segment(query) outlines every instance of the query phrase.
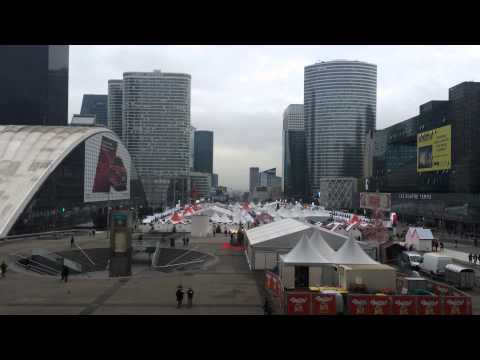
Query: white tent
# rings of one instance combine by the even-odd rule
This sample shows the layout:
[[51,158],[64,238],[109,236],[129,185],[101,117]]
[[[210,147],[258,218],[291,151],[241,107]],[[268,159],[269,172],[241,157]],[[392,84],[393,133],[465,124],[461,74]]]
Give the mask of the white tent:
[[334,258],[336,254],[335,250],[332,249],[327,243],[323,237],[320,231],[319,231],[315,229],[311,236],[310,235],[309,241],[313,248],[328,260],[330,260]]
[[222,217],[221,215],[221,219],[222,223],[229,224],[227,223],[231,223],[231,221],[227,215],[225,213]]
[[309,265],[327,264],[332,263],[324,257],[312,244],[308,235],[304,233],[299,241],[295,246],[288,254],[279,256],[284,264],[288,264]]
[[218,214],[214,213],[213,216],[210,217],[210,220],[214,223],[220,223],[222,221],[220,217],[219,218]]
[[351,237],[342,245],[342,246],[336,253],[334,259],[333,257],[333,262],[337,264],[356,265],[365,265],[380,264],[374,260],[368,255],[365,252],[357,242]]

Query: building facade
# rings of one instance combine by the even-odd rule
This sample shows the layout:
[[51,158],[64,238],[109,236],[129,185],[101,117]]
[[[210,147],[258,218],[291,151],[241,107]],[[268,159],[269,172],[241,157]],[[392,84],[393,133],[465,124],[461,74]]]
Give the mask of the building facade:
[[122,121],[123,91],[123,80],[108,80],[108,89],[107,112],[107,122],[108,128],[114,132],[122,140]]
[[291,104],[285,110],[283,116],[282,150],[283,176],[283,190],[286,197],[297,198],[304,198],[306,194],[306,154],[305,142],[304,119],[304,111],[303,104]]
[[0,46],[0,125],[52,125],[63,126],[68,125],[68,90],[69,68],[69,45],[40,45],[38,46]]
[[213,173],[213,131],[197,130],[194,137],[194,170],[197,172]]
[[212,188],[218,188],[219,184],[218,186],[218,174],[213,173],[212,176]]
[[194,126],[190,126],[190,170],[193,171],[194,171],[194,161],[195,143],[195,133],[196,129]]
[[108,127],[108,116],[107,118],[108,111],[108,95],[103,95],[85,94],[83,97],[80,115],[95,115],[96,119],[96,124],[103,126]]
[[195,200],[203,198],[205,199],[210,197],[212,187],[211,185],[212,181],[211,177],[212,177],[210,173],[194,172],[190,172],[191,186],[191,194],[192,200]]
[[308,178],[310,196],[320,191],[320,178],[325,177],[351,177],[358,178],[362,177],[366,132],[375,130],[376,118],[377,70],[376,65],[358,61],[349,61],[339,60],[318,63],[305,67],[304,76],[304,112]]
[[257,185],[258,187],[259,183],[259,168],[257,167],[250,167],[249,172],[249,190],[250,194],[253,194],[254,191]]
[[152,72],[126,72],[123,76],[123,115],[122,138],[131,155],[139,176],[142,180],[148,202],[154,207],[158,207],[176,204],[179,201],[186,203],[190,196],[190,114],[191,78],[190,74],[172,73],[166,73],[156,70]]
[[476,120],[480,118],[480,82],[464,82],[449,89],[449,100],[431,101],[421,105],[417,116],[377,132],[382,132],[382,143],[375,147],[379,150],[375,155],[374,187],[371,191],[391,193],[392,203],[392,210],[397,211],[404,220],[412,222],[423,219],[437,225],[441,224],[448,228],[474,229],[480,235],[480,219],[480,205],[479,201],[480,189],[480,123]]

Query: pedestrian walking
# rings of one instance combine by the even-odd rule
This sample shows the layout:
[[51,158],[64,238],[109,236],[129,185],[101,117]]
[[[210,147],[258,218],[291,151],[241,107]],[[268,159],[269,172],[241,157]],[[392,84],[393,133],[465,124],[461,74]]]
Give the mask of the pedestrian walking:
[[227,238],[228,234],[227,236],[227,230],[225,227],[224,233]]
[[476,254],[475,257],[475,265],[477,262],[478,261],[480,265],[480,254]]
[[234,236],[233,231],[230,236],[231,240],[231,244],[233,244],[234,240]]
[[61,281],[62,279],[65,283],[68,282],[69,268],[67,266],[63,265],[62,267],[61,276]]
[[216,230],[214,225],[212,228],[213,230],[213,237],[215,237]]
[[459,240],[455,239],[455,248],[459,247],[458,246],[458,241]]
[[189,244],[189,237],[187,237],[186,240],[186,245],[188,248]]
[[92,230],[93,237],[95,237],[95,233],[96,233],[95,229]]
[[170,245],[173,249],[175,246],[175,240],[176,239],[172,238],[170,240]]
[[0,263],[0,267],[1,277],[3,278],[5,277],[6,271],[8,267],[6,263],[4,262],[6,261],[2,261],[1,265]]
[[183,289],[181,285],[179,285],[176,292],[177,308],[181,308],[183,301],[184,294]]
[[70,241],[71,248],[73,248],[74,244],[74,237],[72,234]]
[[473,257],[473,261],[476,266],[476,264],[478,259],[478,255],[476,254],[474,254]]
[[440,251],[443,251],[444,247],[444,246],[443,242],[440,242]]
[[472,263],[473,256],[472,253],[469,253],[468,257],[469,261],[469,263]]
[[192,288],[190,287],[189,287],[187,292],[187,296],[188,304],[187,306],[190,308],[192,307],[193,301],[194,292]]
[[183,237],[183,245],[185,248],[186,244],[186,237]]

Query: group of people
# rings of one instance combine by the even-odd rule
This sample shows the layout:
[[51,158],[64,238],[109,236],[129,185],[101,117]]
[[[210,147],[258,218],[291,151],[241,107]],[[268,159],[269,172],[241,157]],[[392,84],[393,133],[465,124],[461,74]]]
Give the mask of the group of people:
[[[183,245],[184,247],[188,247],[190,239],[187,237],[183,237],[182,242],[183,240]],[[175,246],[175,238],[170,238],[170,247],[174,248]]]
[[469,261],[469,263],[477,264],[477,260],[478,261],[480,265],[480,254],[469,253],[468,257]]
[[[181,308],[182,306],[185,293],[181,284],[177,287],[176,296],[177,304],[177,308]],[[187,296],[188,303],[187,301],[187,307],[191,308],[193,304],[193,300],[194,292],[193,290],[190,286],[186,292]]]
[[440,247],[440,251],[443,251],[444,247],[443,241],[442,243],[440,240],[440,242],[436,240],[433,240],[432,243],[432,251],[434,252],[438,252],[439,245]]
[[5,277],[6,271],[8,267],[6,263],[4,262],[6,261],[2,261],[1,265],[0,263],[0,267],[1,277],[3,278]]

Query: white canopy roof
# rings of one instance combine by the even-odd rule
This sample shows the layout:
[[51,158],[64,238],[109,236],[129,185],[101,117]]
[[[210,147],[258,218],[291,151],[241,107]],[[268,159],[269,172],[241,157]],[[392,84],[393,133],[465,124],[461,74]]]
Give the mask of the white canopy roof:
[[324,257],[329,260],[331,260],[336,256],[336,252],[329,246],[323,237],[320,231],[319,231],[315,229],[314,230],[312,234],[309,239],[309,241],[312,247]]
[[311,230],[310,226],[294,219],[282,219],[284,220],[277,221],[247,230],[246,234],[250,245],[254,247],[283,248],[293,248],[299,240],[304,232],[308,232],[310,235]]
[[333,260],[336,264],[359,265],[363,265],[380,264],[367,255],[365,252],[357,242],[353,238],[349,238],[336,253]]
[[325,258],[312,246],[309,238],[307,234],[303,233],[302,237],[295,246],[288,254],[284,255],[280,255],[281,260],[286,264],[302,264],[306,265],[323,264],[327,264],[332,262]]

